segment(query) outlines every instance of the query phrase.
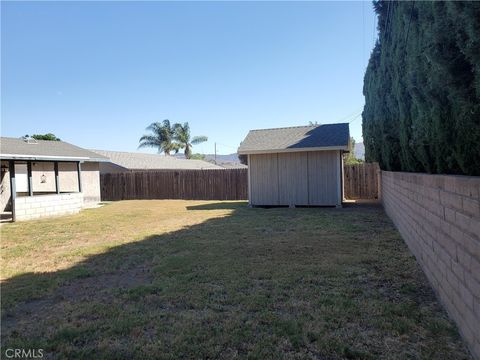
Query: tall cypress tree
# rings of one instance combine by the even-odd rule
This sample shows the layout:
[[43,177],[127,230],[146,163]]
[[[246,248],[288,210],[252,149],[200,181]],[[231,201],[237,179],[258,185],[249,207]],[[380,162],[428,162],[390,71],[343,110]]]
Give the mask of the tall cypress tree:
[[372,52],[364,79],[364,93],[366,102],[363,114],[363,133],[367,160],[379,162],[382,169],[400,171],[480,175],[480,2],[412,2],[379,0],[372,3],[378,16],[378,40]]

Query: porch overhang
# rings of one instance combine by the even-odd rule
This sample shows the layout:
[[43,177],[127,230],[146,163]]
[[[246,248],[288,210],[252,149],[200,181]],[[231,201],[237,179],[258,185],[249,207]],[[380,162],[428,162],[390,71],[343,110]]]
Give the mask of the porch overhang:
[[[8,167],[2,167],[2,172],[8,168],[12,220],[34,218],[42,216],[52,215],[63,212],[55,208],[56,205],[63,205],[62,201],[71,202],[68,212],[77,211],[83,203],[82,174],[82,163],[88,161],[92,161],[88,158],[78,157],[37,156],[2,154],[1,159],[4,162],[8,162]],[[36,163],[49,163],[53,164],[54,179],[54,191],[51,189],[35,191],[35,187],[32,180],[32,175],[33,171],[32,166]],[[60,175],[59,164],[63,163],[76,164],[76,177],[78,182],[76,191],[69,190],[61,191],[60,184]],[[17,194],[17,182],[16,165],[21,164],[26,165],[26,189]],[[37,200],[31,199],[41,199],[40,203],[44,203],[33,212],[27,208]],[[78,196],[73,194],[79,194]]]
[[47,161],[51,162],[55,161],[64,162],[108,162],[110,159],[100,158],[83,157],[63,156],[34,155],[14,154],[1,154],[0,157],[1,160],[7,160],[30,161]]

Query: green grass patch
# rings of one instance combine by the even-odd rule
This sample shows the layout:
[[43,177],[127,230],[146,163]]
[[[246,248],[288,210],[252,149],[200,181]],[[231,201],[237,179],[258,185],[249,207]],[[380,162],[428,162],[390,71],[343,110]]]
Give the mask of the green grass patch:
[[163,358],[330,359],[395,359],[416,358],[468,359],[469,355],[454,326],[437,300],[424,275],[393,226],[379,207],[356,207],[340,209],[249,209],[244,202],[170,201],[124,201],[61,218],[2,225],[2,347],[44,348],[49,358],[102,358],[106,359]]

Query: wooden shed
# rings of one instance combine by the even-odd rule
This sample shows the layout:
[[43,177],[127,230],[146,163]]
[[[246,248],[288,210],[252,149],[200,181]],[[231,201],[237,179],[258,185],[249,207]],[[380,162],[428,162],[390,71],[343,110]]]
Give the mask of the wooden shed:
[[253,206],[341,206],[343,197],[343,153],[349,151],[349,127],[347,122],[339,124],[331,124],[255,130],[251,130],[238,149],[238,154],[248,156],[249,204]]

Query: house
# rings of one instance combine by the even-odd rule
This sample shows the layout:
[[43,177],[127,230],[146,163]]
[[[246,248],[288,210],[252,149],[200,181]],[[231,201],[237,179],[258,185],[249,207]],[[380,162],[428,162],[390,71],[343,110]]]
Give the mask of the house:
[[152,154],[132,152],[107,151],[103,150],[90,150],[93,152],[110,159],[108,162],[102,162],[100,165],[100,173],[114,173],[130,171],[161,170],[192,170],[215,169],[222,169],[224,168],[206,161],[200,160],[181,159],[173,156],[168,156],[157,154]]
[[7,214],[13,221],[31,219],[56,215],[69,214],[79,212],[81,208],[100,202],[99,164],[108,160],[108,158],[68,143],[61,141],[49,141],[17,138],[1,137],[0,142],[1,174],[1,191],[0,202],[2,217]]
[[343,197],[343,153],[349,151],[349,127],[348,123],[317,125],[254,130],[250,131],[238,149],[238,155],[247,155],[248,163],[249,203],[253,206],[287,205],[292,206],[341,206]]

